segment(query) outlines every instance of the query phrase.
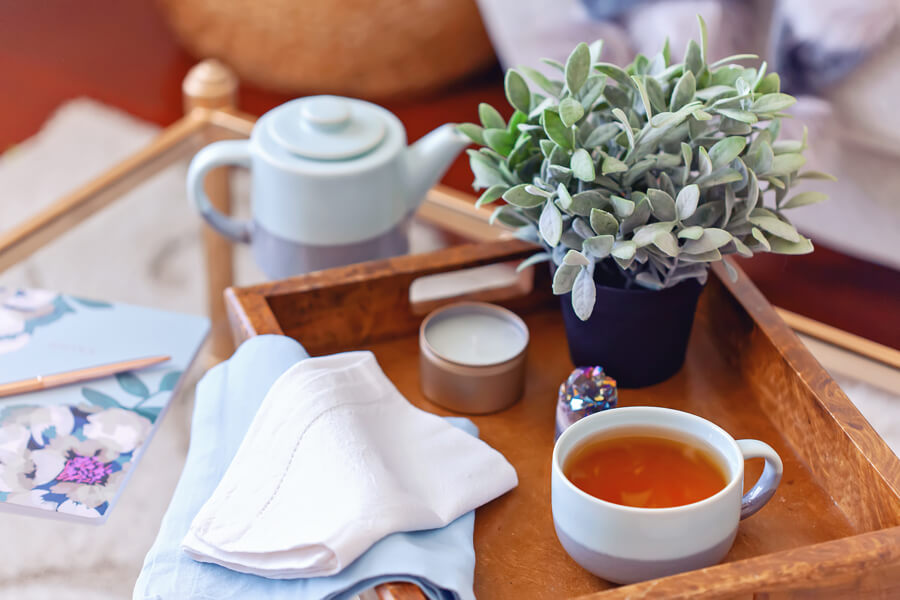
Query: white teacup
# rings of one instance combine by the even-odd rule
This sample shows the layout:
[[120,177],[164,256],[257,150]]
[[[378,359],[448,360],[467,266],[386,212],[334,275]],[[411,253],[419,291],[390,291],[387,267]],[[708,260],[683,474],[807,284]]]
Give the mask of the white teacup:
[[[574,423],[557,440],[552,457],[551,496],[553,519],[558,538],[570,556],[587,570],[611,582],[632,583],[717,564],[727,553],[735,538],[739,521],[756,512],[772,497],[781,478],[783,467],[779,456],[769,445],[757,440],[735,440],[716,424],[689,413],[658,407],[622,407],[594,414]],[[604,501],[582,491],[566,478],[562,469],[570,453],[588,440],[597,437],[614,437],[620,430],[624,436],[637,429],[655,435],[696,445],[714,454],[725,472],[728,482],[724,488],[712,496],[691,504],[668,508],[636,508]],[[765,458],[765,468],[760,478],[750,491],[742,495],[745,459]]]

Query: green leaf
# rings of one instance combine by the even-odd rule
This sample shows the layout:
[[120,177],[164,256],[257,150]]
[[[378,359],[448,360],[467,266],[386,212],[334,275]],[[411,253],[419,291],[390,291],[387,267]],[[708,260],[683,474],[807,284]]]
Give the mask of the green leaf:
[[755,124],[758,120],[757,116],[751,112],[738,109],[716,107],[718,108],[711,109],[722,115],[743,123],[751,124]]
[[486,145],[483,135],[483,128],[473,123],[465,123],[457,125],[456,129],[475,143],[482,145]]
[[694,75],[691,71],[687,71],[679,80],[675,87],[671,97],[669,107],[670,111],[674,112],[681,108],[693,100],[696,89],[696,80]]
[[552,290],[555,295],[561,295],[571,291],[576,278],[581,270],[581,267],[563,264],[557,267],[553,280]]
[[679,253],[679,249],[677,241],[675,237],[672,233],[663,231],[658,233],[654,239],[653,244],[670,257],[676,257]]
[[668,193],[659,189],[651,188],[647,190],[647,195],[651,205],[653,215],[661,221],[673,221],[676,217],[676,206],[675,201]]
[[683,229],[678,232],[678,238],[695,240],[699,239],[702,235],[704,230],[703,227],[697,226],[692,226]]
[[91,404],[105,408],[123,408],[121,404],[113,398],[111,396],[88,387],[82,387],[81,392],[82,396]]
[[799,240],[794,242],[787,241],[783,239],[775,238],[771,239],[771,251],[780,254],[805,254],[813,252],[814,248],[812,242],[807,238],[801,236]]
[[568,58],[565,67],[565,74],[566,84],[569,90],[573,94],[577,94],[585,82],[590,72],[591,61],[590,48],[583,42],[576,46]]
[[829,197],[825,194],[820,192],[810,191],[797,194],[785,202],[781,207],[782,209],[793,208],[818,203],[827,199]]
[[553,59],[547,58],[540,58],[541,62],[548,65],[553,67],[563,73],[565,68],[563,64]]
[[833,182],[837,182],[838,180],[836,177],[830,174],[818,171],[805,171],[807,172],[800,173],[795,176],[795,179],[807,179],[824,180],[828,180]]
[[502,129],[484,129],[484,138],[488,146],[502,156],[507,157],[512,150],[517,136],[511,134],[504,128]]
[[572,305],[575,313],[581,321],[585,321],[589,318],[593,310],[596,298],[596,286],[588,269],[581,268],[574,282],[572,292]]
[[486,189],[476,201],[475,206],[480,208],[482,206],[490,204],[499,199],[508,187],[504,185],[493,185]]
[[751,214],[749,221],[763,230],[785,240],[795,243],[801,241],[801,237],[793,226],[775,217],[769,216],[755,216]]
[[549,158],[554,150],[558,147],[556,143],[551,140],[547,139],[540,139],[539,144],[542,153],[545,158]]
[[702,16],[698,14],[696,18],[697,18],[698,24],[700,31],[701,40],[700,47],[701,53],[701,57],[704,63],[706,62],[708,54],[707,52],[708,46],[708,35],[707,26]]
[[573,147],[573,133],[571,129],[566,127],[558,113],[552,110],[548,109],[543,112],[543,126],[547,136],[559,146],[570,151]]
[[632,240],[636,245],[639,248],[652,244],[658,233],[662,231],[667,232],[671,231],[674,224],[673,222],[655,222],[643,226],[636,229]]
[[589,44],[590,58],[592,62],[599,62],[602,52],[603,45],[604,43],[602,39],[599,39]]
[[767,251],[771,251],[771,246],[768,240],[759,228],[753,227],[751,230],[751,234]]
[[579,99],[582,106],[585,111],[590,111],[605,89],[606,75],[598,74],[589,76],[579,95]]
[[509,102],[514,108],[527,114],[530,110],[531,98],[531,94],[523,77],[516,71],[512,69],[507,71],[505,79],[505,86],[506,96]]
[[531,184],[520,184],[504,192],[502,197],[507,203],[520,208],[532,208],[540,206],[545,202],[545,197],[540,195],[529,193],[526,189]]
[[634,242],[630,240],[624,240],[620,241],[616,241],[613,246],[610,252],[614,257],[624,260],[630,260],[634,255],[636,250],[636,246]]
[[806,160],[801,154],[787,153],[789,154],[781,154],[774,156],[771,169],[764,174],[770,176],[781,176],[788,175],[800,169],[805,164]]
[[575,177],[586,182],[592,182],[595,178],[595,170],[593,160],[588,152],[584,149],[578,149],[573,154],[570,162],[570,166]]
[[624,108],[630,109],[632,103],[630,94],[617,87],[611,86],[606,86],[603,94],[606,101],[611,107]]
[[539,263],[549,261],[551,257],[549,253],[545,252],[541,252],[533,255],[524,260],[516,267],[516,271],[520,272],[529,267]]
[[591,264],[588,258],[580,252],[575,250],[569,250],[563,258],[563,265],[586,266]]
[[688,240],[682,248],[683,252],[695,255],[701,255],[724,246],[732,240],[732,235],[728,232],[722,229],[714,228],[706,228],[698,239],[694,240]]
[[515,110],[507,126],[508,132],[517,136],[521,131],[519,127],[521,125],[535,129],[540,129],[536,126],[527,124],[528,115],[521,111]]
[[700,177],[710,175],[712,171],[712,163],[705,147],[700,146],[698,150],[698,157],[699,173]]
[[586,148],[595,148],[607,142],[616,136],[621,130],[617,124],[613,123],[604,123],[591,131],[587,138],[583,144]]
[[780,92],[780,78],[778,74],[773,72],[766,75],[757,85],[754,91],[763,94],[775,93]]
[[144,383],[132,372],[126,371],[115,375],[116,379],[120,387],[126,392],[132,395],[142,398],[146,398],[150,396],[150,391]]
[[619,224],[616,218],[611,214],[604,210],[596,208],[592,208],[590,212],[590,223],[593,230],[599,235],[616,235],[619,228]]
[[611,156],[608,155],[604,157],[601,167],[601,174],[606,175],[613,173],[628,171],[628,166],[623,162]]
[[644,107],[646,118],[651,119],[653,115],[652,105],[646,88],[641,78],[632,75],[632,78],[641,98],[642,103]]
[[562,209],[567,211],[571,208],[573,201],[572,197],[566,187],[561,183],[557,187],[557,192],[559,200],[560,205]]
[[559,114],[563,123],[566,127],[570,127],[576,123],[584,114],[584,109],[581,103],[570,97],[562,100],[559,105]]
[[553,81],[548,78],[539,71],[530,67],[524,66],[521,66],[517,68],[524,72],[526,76],[538,85],[542,89],[547,92],[552,96],[558,97],[562,90],[562,83],[555,81]]
[[665,97],[665,93],[661,85],[655,77],[646,76],[643,83],[650,101],[650,103],[653,108],[654,113],[663,112],[667,110],[667,103]]
[[530,224],[527,219],[515,213],[513,208],[507,204],[496,208],[489,219],[489,224],[493,225],[497,221],[507,226],[515,228],[523,227]]
[[480,103],[478,108],[479,116],[482,124],[485,129],[505,129],[507,125],[506,121],[494,107],[486,103]]
[[722,139],[715,143],[709,150],[709,157],[714,168],[725,166],[739,156],[746,146],[746,138],[737,136],[731,136]]
[[182,374],[182,371],[175,370],[177,371],[171,371],[165,374],[160,383],[159,391],[172,391],[177,384]]
[[630,123],[624,112],[620,108],[615,108],[611,111],[622,125],[622,131],[626,134],[629,144],[629,148],[634,148],[635,144],[634,133]]
[[585,239],[583,243],[584,250],[599,260],[605,258],[609,255],[615,241],[614,235],[597,235]]
[[756,99],[750,106],[749,110],[755,113],[774,113],[785,109],[791,106],[796,102],[796,98],[787,94],[781,93],[767,93]]
[[591,190],[584,192],[580,192],[572,197],[572,204],[570,208],[571,212],[581,216],[589,216],[592,208],[603,208],[609,205],[609,198],[605,194],[598,190]]
[[475,177],[474,187],[477,189],[487,188],[493,185],[508,185],[504,175],[492,161],[483,155],[475,151],[468,151],[470,159],[470,167]]
[[752,250],[747,246],[738,238],[734,237],[731,241],[735,244],[736,252],[740,255],[746,258],[750,258],[754,255]]
[[772,147],[767,141],[763,140],[757,144],[751,144],[750,152],[745,156],[746,166],[756,173],[765,173],[769,172],[773,165],[774,157],[774,153]]
[[759,58],[759,56],[755,54],[747,53],[742,53],[728,56],[718,60],[711,64],[710,68],[714,69],[718,67],[727,63],[742,60],[754,60]]
[[559,244],[563,228],[563,224],[561,214],[553,202],[547,201],[544,205],[539,221],[539,231],[542,237],[550,247],[554,247]]
[[675,201],[677,217],[680,221],[686,219],[693,215],[697,208],[700,193],[699,188],[695,183],[682,188],[679,192]]
[[633,214],[635,207],[635,203],[632,201],[616,195],[612,195],[610,199],[613,205],[615,215],[619,218],[623,218],[628,217]]
[[594,65],[594,69],[610,77],[626,90],[633,88],[633,82],[627,72],[618,66],[610,63],[599,63]]
[[[620,229],[624,235],[633,231],[637,228],[646,224],[651,214],[651,206],[645,195],[639,198],[641,199],[633,200],[635,207],[633,214],[623,220]],[[632,198],[636,198],[637,192],[632,192]]]
[[720,167],[708,175],[698,178],[695,183],[702,189],[704,189],[732,182],[741,181],[743,178],[742,174],[737,170],[725,167]]
[[684,60],[685,66],[689,71],[693,73],[695,77],[699,75],[704,65],[703,54],[701,49],[695,40],[689,40],[686,50]]

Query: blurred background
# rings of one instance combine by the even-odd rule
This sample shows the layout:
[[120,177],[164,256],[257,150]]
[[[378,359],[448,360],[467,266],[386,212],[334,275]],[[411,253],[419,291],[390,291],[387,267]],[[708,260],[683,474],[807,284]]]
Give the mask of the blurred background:
[[[792,212],[800,228],[816,242],[816,253],[798,257],[762,255],[741,263],[772,303],[894,347],[900,347],[900,208],[895,191],[900,183],[900,118],[892,100],[900,90],[900,44],[897,33],[897,0],[845,1],[704,0],[700,1],[526,0],[435,0],[312,2],[282,0],[219,2],[211,0],[101,0],[24,2],[1,0],[0,11],[0,149],[12,149],[36,133],[69,99],[88,98],[138,119],[142,125],[166,126],[183,114],[180,85],[185,73],[201,57],[217,57],[236,69],[241,79],[239,108],[257,115],[295,96],[324,92],[360,97],[379,102],[402,118],[411,142],[443,122],[476,120],[479,101],[503,106],[502,67],[539,64],[539,56],[563,59],[576,41],[605,38],[604,59],[624,63],[637,51],[654,53],[668,36],[676,56],[696,31],[695,14],[703,13],[709,25],[712,57],[756,51],[781,73],[787,92],[800,96],[789,134],[808,124],[814,167],[837,174],[841,182],[828,186],[830,202]],[[52,180],[81,154],[95,152],[122,159],[117,135],[100,136],[110,119],[103,115],[99,129],[86,126],[71,143],[43,161],[41,191],[61,194],[97,173],[85,164],[82,177],[53,186]],[[5,179],[0,231],[22,219],[40,200],[29,201]],[[464,156],[458,159],[443,181],[454,188],[471,191],[471,176]],[[98,118],[97,110],[82,105],[75,116]],[[142,144],[155,129],[144,127]]]
[[[241,80],[238,107],[257,116],[295,96],[323,93],[360,97],[382,104],[404,121],[411,142],[444,122],[476,121],[479,101],[505,107],[502,69],[522,64],[539,67],[539,56],[564,60],[576,42],[604,38],[604,60],[626,64],[636,52],[655,53],[667,36],[677,58],[697,31],[695,14],[702,14],[709,26],[711,57],[755,51],[782,75],[783,90],[799,97],[786,137],[799,137],[803,123],[809,127],[811,167],[836,174],[840,182],[818,188],[831,195],[829,202],[791,212],[799,229],[814,240],[816,252],[802,256],[760,255],[740,263],[771,303],[892,347],[900,348],[900,117],[895,107],[900,88],[900,0],[357,0],[127,0],[0,0],[0,234],[136,151],[183,114],[181,83],[188,70],[202,58],[216,57],[236,70]],[[184,198],[184,164],[164,172],[74,230],[0,276],[0,284],[50,288],[191,312],[204,311],[203,264],[200,256],[199,221]],[[189,405],[181,404],[159,434],[111,521],[101,529],[27,519],[0,518],[0,598],[126,598],[179,473],[188,437]],[[463,154],[444,177],[444,184],[470,193],[472,177]],[[239,282],[258,279],[252,263],[239,260]]]

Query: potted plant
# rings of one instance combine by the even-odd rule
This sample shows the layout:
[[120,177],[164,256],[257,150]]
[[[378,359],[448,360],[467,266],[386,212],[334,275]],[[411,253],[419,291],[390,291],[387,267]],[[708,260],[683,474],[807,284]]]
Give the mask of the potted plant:
[[[778,140],[781,117],[796,99],[781,92],[778,74],[767,73],[765,62],[756,68],[734,64],[756,56],[738,55],[711,62],[706,57],[706,26],[700,18],[701,40],[688,42],[683,63],[671,62],[668,42],[654,58],[639,55],[625,68],[600,61],[602,42],[576,45],[565,65],[546,59],[560,73],[558,81],[530,68],[510,69],[505,76],[506,96],[514,111],[508,122],[489,104],[479,105],[480,124],[464,123],[458,128],[482,148],[468,151],[476,189],[483,189],[478,206],[504,200],[491,219],[517,229],[520,237],[541,244],[545,249],[522,263],[522,267],[549,260],[554,270],[553,293],[560,295],[572,360],[577,365],[601,365],[626,388],[649,385],[668,378],[681,367],[699,295],[706,281],[710,263],[734,253],[748,257],[757,252],[796,254],[812,252],[812,243],[796,231],[784,213],[788,209],[821,201],[825,196],[814,191],[790,195],[791,184],[801,178],[831,178],[819,172],[801,172],[807,140]],[[733,278],[735,269],[724,263]],[[530,89],[526,76],[538,89]]]

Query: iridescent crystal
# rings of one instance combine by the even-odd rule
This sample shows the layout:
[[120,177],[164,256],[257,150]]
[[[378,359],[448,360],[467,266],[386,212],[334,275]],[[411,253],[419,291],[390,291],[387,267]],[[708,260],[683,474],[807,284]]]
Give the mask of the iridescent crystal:
[[584,417],[616,406],[617,400],[617,390],[615,380],[605,374],[602,367],[598,366],[591,367],[579,367],[573,370],[565,382],[560,385],[556,416],[556,437],[575,422]]

